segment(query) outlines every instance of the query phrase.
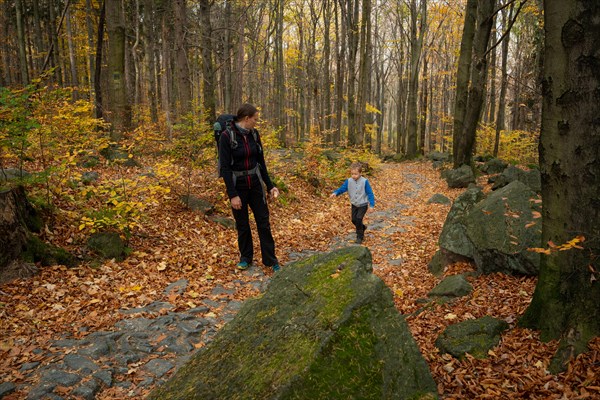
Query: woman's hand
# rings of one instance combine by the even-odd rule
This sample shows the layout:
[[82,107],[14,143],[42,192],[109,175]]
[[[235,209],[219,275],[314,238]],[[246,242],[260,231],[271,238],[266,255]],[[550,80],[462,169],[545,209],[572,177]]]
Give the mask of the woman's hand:
[[230,199],[232,209],[240,210],[242,207],[242,202],[240,197],[238,196],[235,197]]
[[270,194],[275,200],[279,195],[279,190],[275,187],[274,187],[270,190]]

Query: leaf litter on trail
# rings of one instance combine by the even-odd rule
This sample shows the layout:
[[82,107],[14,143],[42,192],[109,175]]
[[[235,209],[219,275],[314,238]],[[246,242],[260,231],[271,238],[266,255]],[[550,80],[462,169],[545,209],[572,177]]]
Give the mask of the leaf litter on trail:
[[[392,291],[397,309],[407,316],[407,322],[436,380],[441,397],[445,399],[487,398],[567,399],[600,398],[600,338],[591,341],[589,351],[576,357],[564,374],[550,375],[546,369],[557,346],[556,342],[542,343],[537,332],[516,327],[516,322],[529,305],[536,281],[535,277],[520,278],[497,274],[468,277],[474,292],[449,304],[434,304],[424,308],[420,302],[440,280],[428,272],[427,265],[438,248],[437,241],[450,206],[426,202],[436,192],[455,200],[461,189],[450,189],[428,162],[407,162],[399,164],[385,164],[369,179],[377,199],[375,211],[387,211],[386,225],[397,230],[368,230],[365,244],[372,252],[375,272]],[[97,267],[84,265],[71,269],[60,266],[44,268],[34,277],[5,284],[0,289],[0,380],[21,382],[27,379],[19,370],[24,363],[50,361],[35,353],[34,349],[47,349],[52,341],[67,336],[81,338],[92,332],[109,329],[126,316],[118,310],[141,307],[154,301],[170,302],[178,310],[186,310],[214,297],[212,291],[217,286],[234,289],[231,298],[241,301],[258,294],[257,289],[239,283],[246,277],[235,269],[237,254],[235,232],[183,207],[171,195],[149,211],[150,215],[140,234],[132,236],[130,246],[135,251],[124,261],[109,260]],[[347,197],[328,198],[333,187],[316,189],[302,180],[293,178],[293,172],[276,171],[287,179],[290,202],[284,206],[280,199],[270,203],[272,229],[280,261],[285,265],[291,252],[328,250],[335,238],[344,238],[353,233]],[[500,343],[482,361],[468,356],[461,360],[439,353],[434,344],[436,338],[448,325],[487,315],[503,319],[510,324]],[[228,205],[222,194],[223,188],[209,172],[203,171],[196,176],[196,191],[215,203],[217,211],[229,217]],[[135,367],[127,371],[133,384],[128,390],[117,387],[101,389],[96,399],[144,397],[153,387],[136,388],[143,379],[142,369]],[[79,245],[82,237],[75,227],[60,227],[53,230],[60,231],[66,248]],[[182,294],[164,293],[166,285],[184,278],[190,283]],[[455,263],[447,267],[445,276],[472,271],[474,267],[467,263]],[[254,229],[255,254],[259,256],[258,239]],[[258,262],[258,267],[267,275],[273,273]],[[216,317],[220,310],[214,309],[209,316]],[[24,398],[17,391],[11,399]],[[367,226],[371,217],[369,211],[365,219]]]

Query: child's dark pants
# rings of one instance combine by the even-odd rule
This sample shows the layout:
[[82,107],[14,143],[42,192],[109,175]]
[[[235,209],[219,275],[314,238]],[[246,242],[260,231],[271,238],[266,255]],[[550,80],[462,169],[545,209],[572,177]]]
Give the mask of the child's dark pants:
[[364,239],[364,234],[366,227],[363,223],[363,219],[367,211],[368,205],[358,206],[352,205],[352,223],[355,225],[357,238],[361,240]]

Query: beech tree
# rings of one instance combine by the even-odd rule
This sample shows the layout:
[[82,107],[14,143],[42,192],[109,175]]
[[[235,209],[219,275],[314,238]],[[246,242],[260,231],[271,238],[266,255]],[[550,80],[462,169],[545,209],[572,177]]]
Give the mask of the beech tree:
[[551,247],[542,255],[539,279],[531,303],[521,321],[521,325],[541,330],[541,340],[562,339],[551,366],[553,372],[562,370],[571,357],[585,350],[589,340],[600,334],[600,200],[600,124],[598,118],[600,114],[600,73],[598,67],[600,60],[600,3],[582,0],[545,0],[544,5],[545,31],[545,53],[543,79],[542,127],[539,147],[543,206],[542,241]]

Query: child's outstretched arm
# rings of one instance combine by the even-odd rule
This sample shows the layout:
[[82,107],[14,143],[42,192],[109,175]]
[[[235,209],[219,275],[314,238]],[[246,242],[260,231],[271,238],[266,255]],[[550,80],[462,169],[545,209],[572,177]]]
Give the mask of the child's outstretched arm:
[[330,195],[330,197],[333,197],[338,196],[348,191],[348,180],[345,180],[343,184]]
[[375,200],[373,191],[368,180],[366,180],[365,185],[365,192],[367,195],[368,200],[371,208],[374,208],[375,204]]

